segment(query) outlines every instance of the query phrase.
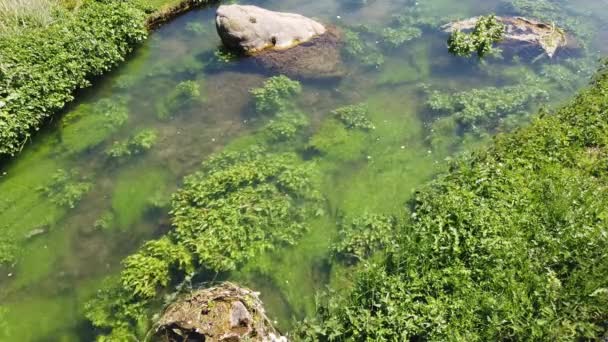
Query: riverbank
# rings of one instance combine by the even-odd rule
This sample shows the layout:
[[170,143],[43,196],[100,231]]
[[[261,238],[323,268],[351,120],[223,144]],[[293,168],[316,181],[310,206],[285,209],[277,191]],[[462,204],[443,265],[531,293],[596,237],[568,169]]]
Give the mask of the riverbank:
[[[147,37],[147,33],[169,19],[194,7],[208,4],[208,0],[194,0],[118,1],[100,2],[86,0],[82,2],[43,3],[32,2],[30,7],[13,8],[13,14],[8,10],[2,13],[7,17],[15,16],[15,24],[0,31],[0,72],[2,79],[0,90],[0,159],[16,155],[49,118],[61,111],[66,104],[74,100],[74,94],[77,90],[91,86],[93,79],[109,71],[125,60],[134,47]],[[44,10],[45,20],[38,18]]]
[[459,340],[476,341],[499,340],[605,340],[608,315],[608,282],[607,236],[608,170],[605,163],[608,150],[608,71],[605,65],[597,74],[591,86],[584,90],[572,101],[553,114],[543,113],[529,126],[514,133],[498,136],[488,148],[451,163],[450,171],[420,190],[411,202],[412,214],[387,236],[381,225],[370,226],[372,239],[357,247],[375,251],[360,258],[355,266],[350,266],[350,285],[343,291],[326,295],[318,311],[317,322],[302,325],[300,337],[310,340]]

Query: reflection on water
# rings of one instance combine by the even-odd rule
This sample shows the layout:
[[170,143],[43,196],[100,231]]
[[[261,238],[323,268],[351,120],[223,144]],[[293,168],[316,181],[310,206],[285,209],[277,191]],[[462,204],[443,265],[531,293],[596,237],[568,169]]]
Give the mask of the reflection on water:
[[[258,126],[262,119],[255,117],[248,89],[260,86],[266,76],[245,60],[222,63],[213,56],[219,43],[213,23],[214,8],[190,12],[155,32],[129,62],[89,90],[58,119],[36,137],[18,158],[3,165],[0,181],[0,255],[7,255],[0,270],[0,322],[0,336],[8,328],[12,340],[89,340],[93,334],[82,316],[83,302],[98,289],[102,278],[120,271],[120,261],[146,240],[161,235],[171,228],[167,212],[171,193],[177,189],[183,176],[193,172],[207,156]],[[227,277],[262,291],[271,316],[286,328],[293,317],[300,318],[314,309],[314,293],[329,283],[339,286],[341,270],[329,264],[327,251],[339,217],[368,212],[395,213],[403,210],[412,191],[440,171],[448,157],[481,143],[494,133],[509,130],[525,122],[538,105],[536,97],[513,108],[503,104],[492,104],[492,93],[480,93],[476,98],[487,102],[476,104],[473,98],[450,104],[448,95],[477,88],[523,85],[546,91],[551,104],[563,102],[583,85],[594,66],[594,58],[606,36],[605,23],[608,18],[608,6],[590,0],[571,5],[564,1],[554,1],[567,28],[578,31],[587,51],[579,58],[564,56],[555,60],[489,60],[484,63],[452,57],[445,47],[446,37],[431,26],[451,18],[462,18],[492,12],[513,12],[509,1],[396,0],[263,1],[266,8],[294,11],[340,26],[357,35],[362,52],[346,60],[349,73],[340,83],[305,82],[298,104],[311,117],[313,133],[330,142],[325,155],[314,155],[324,173],[323,185],[330,209],[325,216],[310,221],[311,230],[295,247],[259,257]],[[335,107],[365,101],[375,128],[371,145],[362,140],[340,141],[323,119]],[[427,101],[435,93],[439,108],[453,108],[445,112],[431,110]],[[146,130],[155,136],[147,142],[137,142],[137,133]],[[407,39],[399,34],[421,31],[418,38]],[[182,82],[191,86],[181,93],[173,93]],[[158,115],[162,106],[169,107],[170,116]],[[496,119],[478,116],[496,110]],[[410,19],[393,18],[400,13]],[[408,24],[416,30],[402,31]],[[462,117],[448,115],[458,111]]]

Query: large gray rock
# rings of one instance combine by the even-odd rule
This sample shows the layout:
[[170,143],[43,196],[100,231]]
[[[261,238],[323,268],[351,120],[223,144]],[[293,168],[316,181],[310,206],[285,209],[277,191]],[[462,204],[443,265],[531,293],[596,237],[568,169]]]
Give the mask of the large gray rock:
[[288,49],[325,33],[326,29],[322,24],[298,14],[270,11],[255,6],[245,5],[222,5],[216,11],[216,25],[218,33],[226,47],[250,54],[267,49],[280,50]]

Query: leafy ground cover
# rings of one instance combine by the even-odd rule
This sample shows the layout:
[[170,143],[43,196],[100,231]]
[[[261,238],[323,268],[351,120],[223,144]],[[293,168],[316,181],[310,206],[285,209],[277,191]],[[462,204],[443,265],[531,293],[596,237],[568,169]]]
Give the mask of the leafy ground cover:
[[[305,340],[337,341],[348,340],[435,340],[597,340],[605,336],[605,323],[608,318],[608,262],[605,256],[608,240],[605,204],[608,200],[608,169],[604,166],[607,149],[608,73],[605,68],[599,71],[592,85],[571,102],[551,115],[541,116],[528,127],[511,134],[498,136],[490,147],[453,162],[448,173],[421,189],[410,204],[412,211],[409,221],[399,225],[393,236],[396,245],[389,248],[386,258],[361,262],[353,270],[352,282],[346,290],[329,293],[319,304],[316,320],[303,324],[299,337]],[[378,224],[371,231],[391,232]],[[341,250],[350,250],[344,244],[350,240],[345,238],[339,245]],[[361,247],[360,241],[354,239],[351,251]]]
[[[45,120],[61,110],[65,104],[74,100],[74,91],[90,86],[93,78],[107,72],[123,60],[139,42],[146,38],[148,21],[182,2],[174,0],[134,1],[56,0],[8,0],[0,5],[0,157],[12,156],[19,152],[35,131],[39,129]],[[206,1],[192,1],[196,3],[206,3]]]

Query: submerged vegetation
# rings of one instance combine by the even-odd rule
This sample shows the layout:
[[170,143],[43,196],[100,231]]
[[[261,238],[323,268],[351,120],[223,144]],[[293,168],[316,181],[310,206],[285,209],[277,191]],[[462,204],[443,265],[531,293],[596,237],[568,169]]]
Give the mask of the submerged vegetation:
[[448,40],[448,49],[450,53],[460,56],[469,57],[475,52],[480,59],[489,54],[496,54],[500,52],[492,46],[496,43],[500,42],[503,38],[505,31],[504,25],[497,20],[496,15],[478,17],[475,26],[471,33],[464,33],[459,30],[455,30],[450,36]]
[[106,153],[109,157],[116,158],[140,154],[152,148],[157,139],[157,135],[155,131],[151,129],[146,129],[139,132],[130,138],[122,141],[115,141],[110,148],[106,149]]
[[309,323],[303,331],[304,339],[327,340],[438,340],[465,339],[470,341],[511,339],[516,340],[546,339],[555,340],[599,339],[604,335],[608,303],[606,284],[608,265],[604,254],[608,244],[604,206],[608,199],[606,189],[608,174],[603,161],[608,123],[604,115],[608,105],[605,93],[608,88],[608,72],[601,70],[590,88],[584,91],[570,104],[558,110],[556,114],[535,120],[530,127],[497,138],[489,149],[472,154],[453,163],[449,172],[418,192],[412,202],[413,210],[410,221],[401,226],[393,237],[398,247],[380,262],[365,263],[358,267],[352,279],[352,287],[328,298],[320,305],[317,323]]
[[69,172],[59,168],[51,177],[52,181],[51,185],[38,189],[48,197],[51,202],[60,206],[66,206],[73,209],[83,196],[91,189],[92,185],[91,183],[84,180],[81,180],[77,172],[73,170]]
[[[148,305],[159,300],[158,294],[170,290],[168,286],[188,279],[196,273],[229,271],[266,251],[273,250],[285,245],[294,245],[307,229],[304,219],[322,213],[322,198],[318,190],[314,164],[305,161],[294,152],[280,152],[271,146],[250,146],[244,151],[226,151],[218,154],[204,162],[199,171],[185,178],[181,189],[174,194],[171,206],[172,230],[165,236],[147,243],[123,262],[124,268],[118,280],[111,281],[97,297],[87,304],[87,316],[95,326],[110,330],[109,339],[114,339],[121,334],[132,336],[143,334],[137,327],[146,326]],[[294,92],[300,92],[300,84],[282,76],[268,79],[263,87],[252,90],[258,109],[270,114],[272,110],[278,117],[260,130],[276,138],[293,137],[295,133],[283,128],[277,129],[277,122],[286,122],[297,127],[301,125],[293,113],[287,120],[286,108],[294,108],[288,101]]]
[[296,81],[291,80],[287,77],[283,75],[272,77],[265,81],[263,87],[252,89],[251,93],[253,96],[256,110],[260,113],[275,113],[280,112],[286,109],[290,106],[290,101],[294,95],[299,94],[302,90],[300,83]]
[[165,98],[161,99],[157,105],[156,111],[158,119],[167,119],[173,117],[176,113],[187,110],[197,104],[202,102],[200,87],[196,81],[183,81],[178,84],[173,91],[168,94]]
[[511,116],[519,118],[527,116],[530,111],[532,104],[537,105],[548,99],[548,93],[535,83],[530,81],[531,84],[522,84],[500,88],[490,87],[454,93],[445,93],[438,91],[430,91],[427,103],[428,107],[436,114],[449,115],[463,130],[477,132],[488,132],[496,129],[502,120],[512,120]]

